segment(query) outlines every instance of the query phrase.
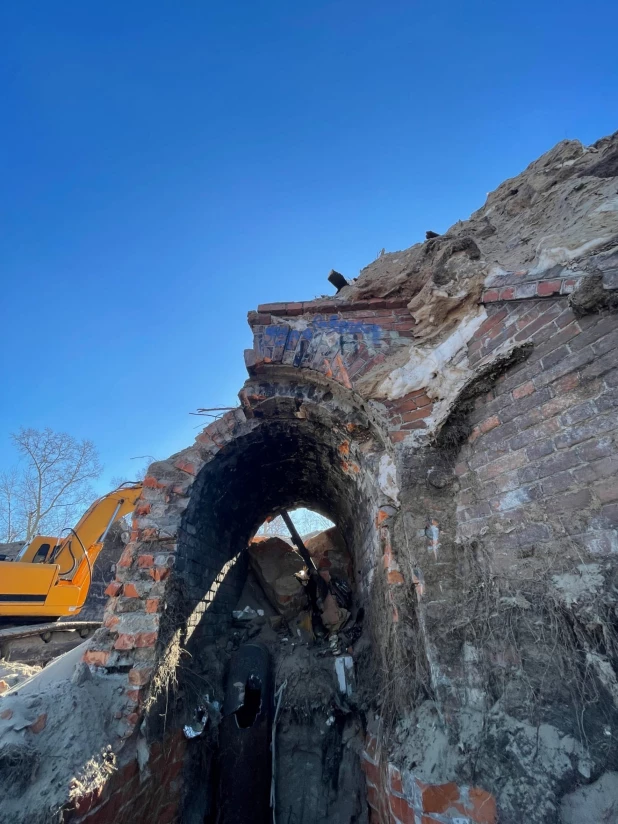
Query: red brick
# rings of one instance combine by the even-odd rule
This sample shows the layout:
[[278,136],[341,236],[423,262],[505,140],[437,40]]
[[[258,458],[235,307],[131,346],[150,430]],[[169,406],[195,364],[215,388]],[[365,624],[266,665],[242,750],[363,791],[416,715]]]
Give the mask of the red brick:
[[482,433],[486,433],[490,431],[496,427],[500,425],[500,420],[497,415],[493,415],[480,423],[479,427]]
[[515,296],[515,287],[513,286],[503,288],[500,292],[500,300],[513,300]]
[[415,399],[407,398],[408,399],[403,399],[397,402],[393,405],[394,410],[398,412],[405,412],[418,409],[418,405]]
[[34,734],[38,734],[42,732],[45,728],[47,724],[47,713],[41,713],[32,724],[28,726],[28,730]]
[[389,584],[404,584],[404,579],[401,573],[396,570],[392,570],[387,573],[387,580]]
[[390,787],[391,791],[399,794],[403,795],[402,777],[400,771],[394,765],[390,764],[389,767]]
[[169,574],[169,568],[163,567],[156,567],[149,570],[149,573],[153,579],[158,582],[164,580]]
[[367,780],[376,786],[381,785],[381,775],[379,767],[365,757],[361,757],[361,767],[366,776]]
[[304,304],[301,302],[295,302],[286,304],[286,314],[289,316],[297,316],[303,314],[304,308]]
[[423,393],[415,398],[417,406],[420,408],[433,404],[433,401],[427,394]]
[[146,476],[142,483],[145,488],[164,488],[166,485],[158,481],[155,477],[151,476]]
[[488,303],[498,301],[500,297],[499,291],[494,289],[495,290],[488,290],[483,293],[482,298],[482,303]]
[[136,507],[134,511],[135,516],[143,516],[148,515],[151,511],[151,504],[147,502],[143,502]]
[[575,388],[580,384],[580,378],[579,373],[575,372],[568,374],[554,383],[551,390],[558,395],[558,394],[570,391]]
[[556,280],[552,281],[543,281],[538,283],[537,288],[537,292],[538,296],[542,297],[560,293],[562,283],[561,280]]
[[444,812],[455,802],[459,800],[460,794],[458,786],[453,781],[445,784],[424,786],[422,790],[422,797],[423,811],[431,813],[440,813]]
[[469,814],[471,820],[477,824],[495,824],[497,817],[496,801],[491,794],[479,788],[474,787],[469,789],[469,797],[473,808],[473,812]]
[[158,612],[160,603],[160,599],[158,598],[146,599],[146,613],[150,613],[149,614]]
[[365,747],[365,751],[370,758],[377,763],[380,761],[380,755],[378,747],[377,737],[368,733],[366,740]]
[[197,468],[194,463],[193,463],[182,458],[176,461],[174,465],[178,469],[187,473],[191,475],[197,475]]
[[109,597],[116,597],[121,593],[122,589],[122,584],[116,581],[112,581],[107,587],[105,591],[105,595]]
[[133,547],[127,547],[122,553],[118,561],[117,566],[121,568],[128,568],[131,566],[133,559]]
[[367,802],[372,809],[378,811],[380,810],[382,800],[381,795],[377,787],[372,784],[368,784],[367,789]]
[[531,394],[536,390],[532,381],[528,381],[513,389],[512,395],[515,400],[525,397]]
[[123,593],[125,597],[132,598],[139,598],[140,596],[134,584],[130,583],[126,583],[124,586],[124,591]]
[[156,818],[157,824],[173,824],[178,818],[178,802],[175,801],[165,805]]
[[138,633],[135,637],[135,647],[138,648],[151,647],[155,645],[157,640],[158,634],[155,632],[151,632],[147,633]]
[[416,824],[416,817],[413,809],[405,799],[391,794],[390,797],[390,808],[392,813],[401,824]]
[[425,429],[427,426],[424,420],[419,420],[417,421],[413,421],[403,424],[401,428],[404,430]]
[[431,414],[432,408],[429,406],[425,406],[422,408],[403,413],[402,418],[404,422],[409,422],[417,420],[423,418],[427,417]]
[[277,303],[273,303],[265,304],[258,305],[257,310],[258,313],[281,313],[282,311],[286,311],[287,304],[282,302]]
[[135,640],[136,636],[131,634],[119,634],[114,644],[114,648],[118,650],[127,650],[135,648]]
[[401,431],[392,431],[388,433],[390,438],[393,443],[397,443],[403,441],[406,437],[408,433]]
[[470,434],[468,438],[468,443],[472,444],[480,437],[481,433],[480,427],[476,426],[477,427],[474,427]]
[[106,666],[111,653],[106,651],[94,650],[87,650],[84,654],[83,659],[85,663],[100,667]]
[[152,667],[136,667],[138,668],[133,668],[129,671],[128,676],[129,683],[134,686],[142,686],[148,683],[152,675],[153,669]]
[[149,568],[154,566],[154,556],[150,554],[138,555],[138,568]]

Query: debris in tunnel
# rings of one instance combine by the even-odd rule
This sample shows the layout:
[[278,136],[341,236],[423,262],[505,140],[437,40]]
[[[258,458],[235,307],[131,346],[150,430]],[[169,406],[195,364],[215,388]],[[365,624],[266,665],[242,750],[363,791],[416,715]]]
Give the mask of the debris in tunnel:
[[286,619],[292,619],[308,605],[306,593],[295,575],[303,569],[304,564],[300,555],[282,538],[255,536],[249,546],[249,562],[272,606]]
[[259,824],[268,824],[270,817],[270,799],[271,769],[270,746],[272,711],[271,662],[267,647],[260,643],[252,642],[241,646],[231,659],[223,708],[223,718],[219,727],[219,774],[217,824],[243,824],[250,821]]

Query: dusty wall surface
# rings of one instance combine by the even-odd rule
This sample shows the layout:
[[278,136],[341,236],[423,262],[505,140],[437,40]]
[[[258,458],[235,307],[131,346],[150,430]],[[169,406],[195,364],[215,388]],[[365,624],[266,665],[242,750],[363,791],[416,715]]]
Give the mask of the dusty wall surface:
[[[301,303],[264,304],[248,314],[255,345],[244,354],[249,377],[239,395],[240,406],[206,428],[188,449],[151,467],[114,583],[109,584],[105,623],[84,657],[95,678],[123,680],[124,688],[110,741],[123,764],[139,756],[145,782],[165,717],[176,731],[187,709],[182,700],[183,667],[222,632],[246,575],[244,546],[266,516],[285,506],[306,505],[329,516],[345,534],[353,561],[358,595],[368,615],[362,641],[354,648],[366,738],[360,759],[368,780],[368,800],[373,822],[542,824],[561,821],[578,786],[612,787],[614,782],[600,779],[618,766],[618,629],[615,606],[618,536],[618,300],[618,138],[614,136],[589,147],[566,140],[488,197],[487,205],[445,235],[378,259],[334,298]],[[598,807],[612,807],[608,788]]]

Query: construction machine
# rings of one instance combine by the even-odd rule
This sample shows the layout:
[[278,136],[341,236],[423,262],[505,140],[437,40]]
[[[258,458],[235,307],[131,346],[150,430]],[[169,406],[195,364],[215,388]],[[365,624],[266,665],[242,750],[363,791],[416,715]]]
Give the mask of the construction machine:
[[84,605],[91,585],[94,565],[110,528],[115,521],[133,510],[142,492],[142,483],[124,485],[95,501],[74,528],[67,529],[64,537],[37,536],[24,546],[15,560],[0,560],[0,616],[27,620],[45,618],[52,620],[65,616],[77,616]]

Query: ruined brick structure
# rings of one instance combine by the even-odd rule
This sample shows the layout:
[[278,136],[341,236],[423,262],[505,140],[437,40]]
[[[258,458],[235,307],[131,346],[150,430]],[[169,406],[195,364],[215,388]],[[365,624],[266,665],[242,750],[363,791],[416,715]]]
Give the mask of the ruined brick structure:
[[[207,427],[186,450],[150,467],[130,538],[108,592],[105,626],[84,656],[93,673],[124,690],[123,706],[113,724],[112,742],[127,776],[66,809],[65,819],[89,824],[119,820],[171,822],[183,814],[183,745],[177,730],[161,725],[160,702],[186,648],[193,655],[223,631],[246,575],[245,547],[262,520],[278,508],[302,505],[321,511],[340,526],[353,558],[358,594],[367,612],[373,665],[359,659],[359,679],[383,678],[364,708],[366,744],[359,760],[367,778],[371,822],[410,824],[558,822],[571,793],[618,765],[615,594],[618,542],[618,329],[615,297],[618,284],[615,136],[588,149],[567,141],[494,193],[483,210],[440,237],[378,261],[335,297],[300,303],[264,304],[248,314],[255,345],[244,354],[249,376],[239,395],[241,405]],[[526,257],[524,227],[536,230],[537,248]],[[556,215],[564,207],[573,218],[559,225]]]

